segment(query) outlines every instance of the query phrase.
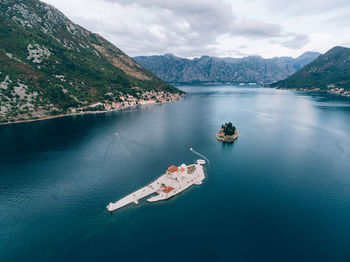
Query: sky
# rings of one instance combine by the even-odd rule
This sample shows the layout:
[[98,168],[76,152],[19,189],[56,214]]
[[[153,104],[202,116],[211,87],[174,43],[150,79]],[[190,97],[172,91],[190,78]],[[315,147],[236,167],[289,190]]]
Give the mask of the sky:
[[350,0],[181,0],[42,0],[57,8],[75,23],[80,25],[92,32],[99,34],[114,44],[130,56],[172,54],[183,57],[191,58],[205,55],[221,57],[241,57],[251,55],[257,55],[267,58],[282,56],[289,56],[296,57],[307,51],[315,51],[323,53],[334,46],[340,45],[350,47]]

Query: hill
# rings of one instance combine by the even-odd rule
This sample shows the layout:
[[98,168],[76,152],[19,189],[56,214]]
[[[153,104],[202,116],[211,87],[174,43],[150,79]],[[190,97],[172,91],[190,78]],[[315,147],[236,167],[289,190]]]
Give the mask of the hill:
[[128,94],[137,97],[148,91],[157,92],[182,93],[179,90],[166,83],[136,62],[112,44],[97,34],[92,33],[71,21],[58,10],[51,6],[37,0],[0,0],[0,121],[3,122],[37,118],[52,114],[66,114],[80,108],[88,108],[92,105],[101,102],[110,103],[120,101],[120,97]]
[[282,81],[277,82],[271,85],[273,87],[284,89],[325,92],[343,96],[350,97],[350,48],[347,48],[338,46],[331,49],[323,55],[322,55],[293,75]]
[[170,83],[179,84],[198,84],[247,83],[251,82],[264,84],[273,82],[284,79],[303,67],[317,57],[320,53],[312,52],[308,52],[295,59],[291,57],[281,57],[269,59],[265,59],[258,56],[252,56],[241,58],[220,58],[207,56],[203,56],[199,58],[189,59],[177,57],[171,54],[159,56],[144,56],[134,57],[135,60],[164,80]]

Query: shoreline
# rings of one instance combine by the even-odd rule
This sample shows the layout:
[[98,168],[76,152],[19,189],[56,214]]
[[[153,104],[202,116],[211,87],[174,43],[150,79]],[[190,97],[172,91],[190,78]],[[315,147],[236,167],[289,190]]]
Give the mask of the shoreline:
[[155,105],[160,105],[165,104],[171,102],[178,101],[182,99],[182,97],[179,99],[173,100],[162,103],[158,103],[143,105],[137,104],[139,105],[133,105],[126,107],[116,109],[99,111],[89,111],[76,113],[72,113],[53,115],[47,115],[34,119],[30,119],[20,120],[12,122],[0,123],[0,126],[5,125],[9,125],[23,123],[29,122],[42,121],[57,118],[59,118],[71,116],[85,115],[90,114],[99,114],[111,112],[115,112],[133,108],[136,108],[144,106]]
[[[325,95],[331,97],[343,99],[349,100],[350,99],[350,95],[346,93],[344,94],[340,92],[340,93],[330,90],[324,90],[306,89],[287,88],[281,88],[271,87],[269,88],[273,88],[277,90],[289,91],[293,91],[302,93],[309,94]],[[346,92],[350,92],[350,91],[346,91]]]
[[216,134],[216,139],[223,142],[227,143],[231,143],[235,141],[237,138],[238,140],[238,131],[236,128],[234,135],[227,135],[223,136],[219,134],[220,132]]

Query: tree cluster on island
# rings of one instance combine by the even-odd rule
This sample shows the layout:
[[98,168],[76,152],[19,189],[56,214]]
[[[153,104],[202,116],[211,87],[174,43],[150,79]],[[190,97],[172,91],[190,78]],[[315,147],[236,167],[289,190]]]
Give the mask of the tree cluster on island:
[[225,136],[231,136],[235,134],[236,128],[231,122],[227,123],[226,122],[223,126],[222,124],[222,131],[224,132]]

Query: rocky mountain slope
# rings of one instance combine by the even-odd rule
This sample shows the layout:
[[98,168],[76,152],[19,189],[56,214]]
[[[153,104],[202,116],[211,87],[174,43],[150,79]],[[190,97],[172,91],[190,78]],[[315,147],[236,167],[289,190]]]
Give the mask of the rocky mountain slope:
[[144,56],[134,57],[135,60],[164,80],[170,83],[183,84],[227,83],[250,82],[261,83],[265,84],[274,82],[279,80],[284,79],[303,67],[317,57],[320,53],[312,52],[308,52],[295,59],[290,57],[281,57],[269,59],[264,59],[258,56],[252,56],[241,58],[221,58],[205,56],[193,59],[188,59],[177,57],[171,54],[160,56]]
[[87,107],[91,104],[104,101],[111,102],[119,101],[120,96],[130,94],[136,97],[144,91],[164,91],[172,93],[182,92],[163,81],[144,68],[112,44],[100,36],[90,32],[71,21],[54,7],[37,0],[0,0],[0,122],[14,121],[24,119],[38,118],[49,114],[68,113],[72,108]]
[[347,48],[338,46],[331,49],[326,53],[322,55],[296,73],[284,80],[273,84],[270,86],[283,89],[290,89],[308,91],[312,91],[327,92],[333,94],[350,97],[350,48]]

